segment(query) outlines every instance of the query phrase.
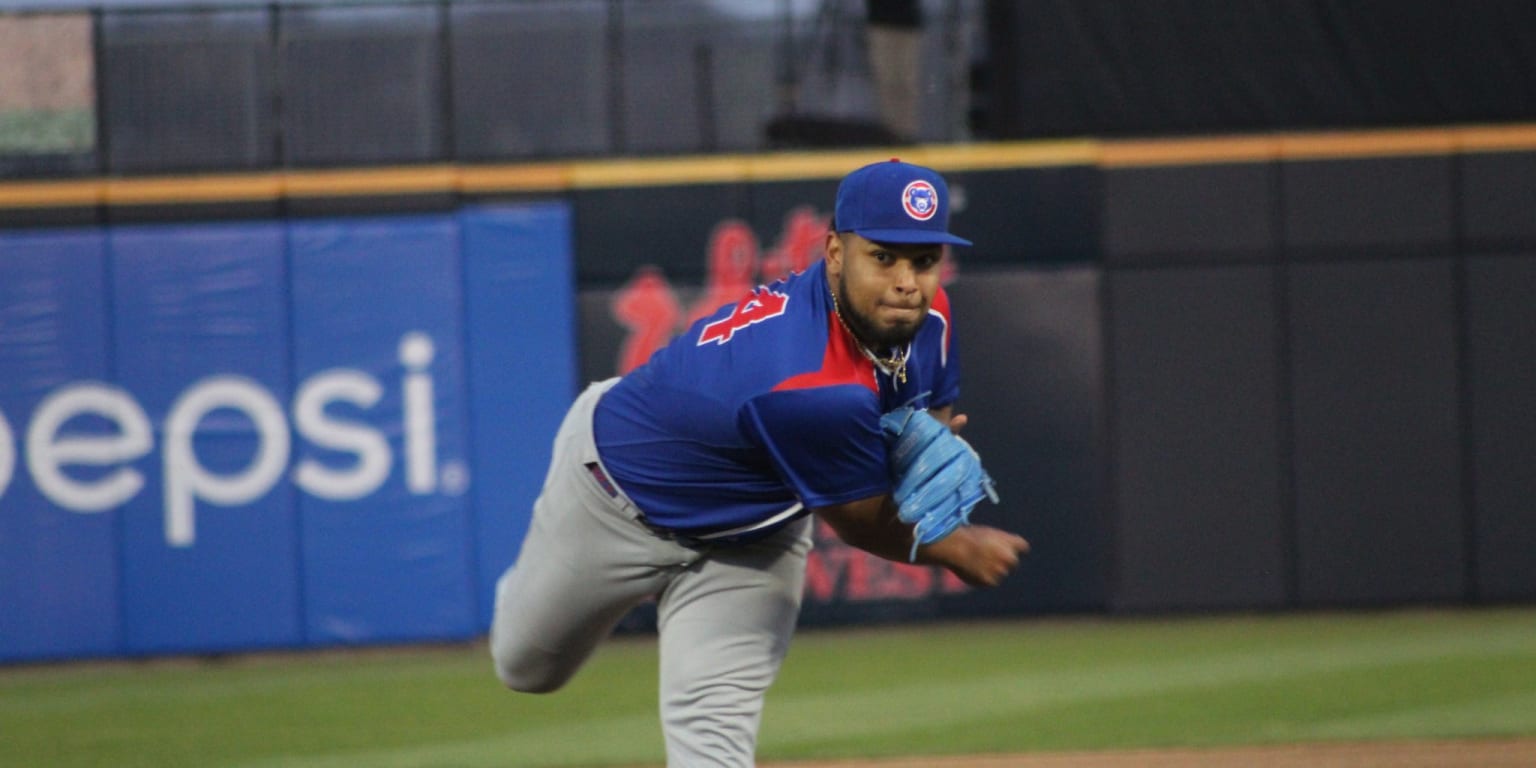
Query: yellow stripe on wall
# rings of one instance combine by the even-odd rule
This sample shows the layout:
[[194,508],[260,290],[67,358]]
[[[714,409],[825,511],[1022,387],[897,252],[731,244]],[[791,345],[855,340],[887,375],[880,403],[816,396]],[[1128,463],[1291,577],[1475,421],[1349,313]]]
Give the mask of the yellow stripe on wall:
[[571,166],[570,186],[577,189],[653,186],[665,186],[689,184],[728,183],[745,180],[747,164],[744,155],[722,155],[628,160],[577,162]]
[[354,197],[446,193],[457,189],[458,169],[450,165],[431,165],[316,171],[291,171],[282,175],[282,191],[286,196],[307,198],[322,197]]
[[108,179],[100,182],[101,197],[108,205],[147,205],[185,203],[189,204],[266,201],[277,199],[281,191],[280,175],[269,173],[244,175],[235,174]]
[[0,185],[0,208],[16,209],[93,207],[101,202],[103,194],[100,182],[92,180],[39,182],[19,182]]
[[1536,125],[1511,125],[1509,126],[1476,126],[1463,128],[1457,131],[1457,141],[1462,152],[1536,151]]
[[1454,130],[1440,130],[1336,132],[1286,135],[1279,138],[1281,157],[1288,160],[1311,160],[1449,154],[1455,152],[1457,145]]
[[456,164],[68,180],[0,182],[0,209],[80,208],[99,205],[126,206],[259,202],[291,198],[333,198],[434,194],[558,194],[576,189],[585,189],[837,179],[858,166],[895,157],[930,166],[945,173],[1055,166],[1089,166],[1109,169],[1220,163],[1251,163],[1486,152],[1536,152],[1536,123],[1401,130],[1376,130],[1116,140],[1081,139],[871,148],[856,150],[798,151],[657,158],[465,165]]
[[1121,168],[1153,166],[1267,162],[1279,158],[1281,153],[1281,140],[1272,136],[1242,137],[1184,138],[1160,140],[1129,140],[1104,142],[1100,151],[1100,166],[1107,168]]
[[529,164],[523,165],[467,166],[458,170],[458,191],[470,194],[481,194],[501,192],[540,192],[568,189],[571,185],[571,172],[569,164]]
[[943,172],[998,170],[1025,167],[1042,167],[1096,164],[1103,142],[1089,139],[1070,140],[925,146],[901,158],[918,164],[927,165]]

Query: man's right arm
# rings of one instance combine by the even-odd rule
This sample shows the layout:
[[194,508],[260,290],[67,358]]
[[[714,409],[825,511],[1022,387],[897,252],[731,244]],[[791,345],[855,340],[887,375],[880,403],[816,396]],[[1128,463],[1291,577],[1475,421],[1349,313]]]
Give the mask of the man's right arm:
[[[983,525],[965,525],[944,538],[918,548],[916,563],[943,566],[971,586],[996,586],[1017,566],[1020,556],[1030,550],[1028,542],[1016,534]],[[845,543],[894,562],[906,562],[912,546],[913,527],[898,520],[896,503],[888,493],[845,503],[815,508],[813,512],[827,522]]]

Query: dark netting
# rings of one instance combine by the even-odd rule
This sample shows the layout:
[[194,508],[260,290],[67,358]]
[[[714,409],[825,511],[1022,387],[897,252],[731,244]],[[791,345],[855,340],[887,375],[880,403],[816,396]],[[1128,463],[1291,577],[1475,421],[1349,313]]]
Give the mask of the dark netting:
[[612,148],[615,129],[610,111],[612,86],[607,39],[608,2],[604,0],[572,0],[513,4],[458,4],[451,7],[452,51],[452,86],[456,155],[464,159],[482,159],[605,154]]
[[1111,0],[988,0],[991,93],[997,139],[1073,135],[1179,134],[1249,130],[1285,130],[1523,120],[1536,116],[1536,75],[1531,63],[1536,45],[1536,4],[1516,2],[1447,3],[1436,0],[1241,0],[1128,3]]
[[270,26],[267,12],[260,10],[192,12],[120,12],[104,14],[102,25],[102,83],[108,169],[113,172],[132,172],[269,166],[274,158]]
[[[753,13],[748,8],[737,8],[735,13],[691,3],[654,3],[632,0],[622,5],[622,29],[624,149],[635,152],[680,152],[754,149],[764,145],[763,128],[775,109],[779,22],[771,12]],[[763,4],[763,12],[778,4]]]
[[342,7],[283,7],[279,26],[282,91],[283,159],[286,165],[305,166],[432,161],[444,158],[446,141],[440,16],[438,6],[392,6]]

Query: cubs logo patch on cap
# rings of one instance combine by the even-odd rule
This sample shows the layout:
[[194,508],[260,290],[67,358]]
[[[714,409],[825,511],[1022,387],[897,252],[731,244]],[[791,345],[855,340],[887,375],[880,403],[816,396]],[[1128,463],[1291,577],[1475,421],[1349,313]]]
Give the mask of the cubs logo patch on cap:
[[932,218],[938,210],[937,193],[931,184],[924,180],[915,180],[908,184],[902,192],[902,202],[907,215],[919,221],[926,221]]
[[934,170],[893,159],[888,162],[870,164],[848,174],[839,185],[834,212],[834,227],[837,232],[852,232],[875,242],[909,244],[944,244],[971,245],[970,241],[948,232],[949,212],[949,193],[945,180]]

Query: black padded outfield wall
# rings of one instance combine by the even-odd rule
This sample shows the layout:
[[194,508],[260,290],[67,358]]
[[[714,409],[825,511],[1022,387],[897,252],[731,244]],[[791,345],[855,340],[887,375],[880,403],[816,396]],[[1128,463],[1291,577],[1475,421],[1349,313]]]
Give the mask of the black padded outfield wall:
[[1428,132],[1401,143],[1348,135],[1176,142],[1149,153],[1155,142],[1107,147],[1104,162],[1109,491],[1115,546],[1111,603],[1122,610],[1356,606],[1527,600],[1536,594],[1530,466],[1536,465],[1530,364],[1536,343],[1530,206],[1536,199],[1528,154],[1506,152],[1470,133]]
[[1122,610],[1275,607],[1288,602],[1289,532],[1284,500],[1275,268],[1266,264],[1113,270],[1108,278],[1110,396],[1117,435],[1112,456],[1116,543],[1114,606]]
[[1536,598],[1536,587],[1531,554],[1536,551],[1536,525],[1532,511],[1536,490],[1536,408],[1531,403],[1536,381],[1536,252],[1482,255],[1467,258],[1466,301],[1468,312],[1466,322],[1470,460],[1467,464],[1475,512],[1470,521],[1470,557],[1477,566],[1472,576],[1477,596],[1490,600],[1528,600]]
[[1458,166],[1457,189],[1464,288],[1464,402],[1468,412],[1465,429],[1467,487],[1473,504],[1469,556],[1476,565],[1471,575],[1475,595],[1484,600],[1536,600],[1536,567],[1530,554],[1536,551],[1536,518],[1532,502],[1536,495],[1536,375],[1536,221],[1536,153],[1490,152],[1462,157]]
[[1416,154],[1404,156],[1302,160],[1282,164],[1283,243],[1290,264],[1287,283],[1297,551],[1295,600],[1304,605],[1455,601],[1468,594],[1467,527],[1459,427],[1464,417],[1458,387],[1457,288],[1454,260],[1453,155]]
[[1297,602],[1306,605],[1455,601],[1466,595],[1466,516],[1462,497],[1454,275],[1449,257],[1297,265],[1289,273],[1292,409],[1296,534]]

